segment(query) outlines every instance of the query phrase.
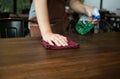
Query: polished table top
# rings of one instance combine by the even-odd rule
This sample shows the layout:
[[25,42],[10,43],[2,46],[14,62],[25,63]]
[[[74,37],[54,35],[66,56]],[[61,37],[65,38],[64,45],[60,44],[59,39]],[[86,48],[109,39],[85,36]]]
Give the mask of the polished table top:
[[76,41],[80,43],[80,48],[76,49],[55,50],[47,50],[42,47],[39,42],[39,39],[37,38],[16,38],[0,39],[0,79],[120,79],[120,32],[116,33],[108,33],[92,34],[83,36],[77,35],[71,35],[71,38]]

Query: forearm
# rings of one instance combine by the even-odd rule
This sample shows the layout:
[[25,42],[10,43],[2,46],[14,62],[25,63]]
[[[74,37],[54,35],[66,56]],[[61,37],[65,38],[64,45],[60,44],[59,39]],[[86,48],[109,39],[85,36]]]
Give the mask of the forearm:
[[36,13],[39,26],[42,36],[43,35],[47,33],[51,33],[52,32],[50,26],[48,14],[47,5],[47,0],[34,0],[34,2]]
[[90,16],[91,14],[87,11],[89,10],[87,9],[92,10],[92,7],[85,5],[80,2],[80,0],[70,0],[70,3],[69,3],[72,10],[78,13],[82,13]]

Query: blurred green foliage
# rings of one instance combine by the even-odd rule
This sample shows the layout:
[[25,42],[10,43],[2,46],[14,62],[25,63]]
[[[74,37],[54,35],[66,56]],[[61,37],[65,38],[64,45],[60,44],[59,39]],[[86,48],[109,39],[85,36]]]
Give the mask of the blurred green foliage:
[[0,0],[0,3],[2,12],[12,12],[13,10],[13,6],[12,8],[13,4],[13,0]]
[[[14,8],[13,4],[13,0],[0,0],[0,4],[2,11],[3,12],[7,12],[14,13],[13,10],[14,12],[13,8]],[[17,4],[17,13],[16,11],[17,14],[22,13],[22,10],[27,9],[29,9],[31,4],[30,5],[30,0],[16,0]],[[84,3],[84,0],[79,0],[83,3]],[[69,1],[70,0],[68,0],[68,1]]]
[[22,13],[22,10],[27,9],[29,9],[31,4],[30,5],[30,0],[17,0],[17,13]]
[[[1,6],[2,12],[8,12],[13,13],[13,8],[14,8],[13,4],[13,0],[0,0],[0,4]],[[16,0],[17,4],[16,3],[17,7],[17,13],[21,13],[23,9],[29,9],[31,4],[30,5],[30,0]]]

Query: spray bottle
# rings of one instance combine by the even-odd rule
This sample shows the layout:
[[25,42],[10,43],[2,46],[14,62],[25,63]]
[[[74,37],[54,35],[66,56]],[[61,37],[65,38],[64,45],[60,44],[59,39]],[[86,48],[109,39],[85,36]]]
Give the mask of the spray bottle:
[[[96,24],[92,24],[89,22],[88,21],[89,17],[88,19],[88,16],[84,15],[83,16],[82,15],[76,24],[75,28],[78,33],[83,35],[88,33]],[[94,8],[91,13],[92,15],[93,20],[100,19],[100,15],[98,9],[96,8]]]

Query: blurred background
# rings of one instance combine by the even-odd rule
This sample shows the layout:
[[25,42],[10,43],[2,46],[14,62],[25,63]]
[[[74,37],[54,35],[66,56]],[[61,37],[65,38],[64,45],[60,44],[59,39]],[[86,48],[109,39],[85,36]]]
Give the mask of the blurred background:
[[[13,33],[15,32],[19,30],[20,32],[22,29],[23,33],[21,35],[21,31],[20,34],[19,33],[18,37],[21,36],[21,37],[25,36],[29,34],[28,23],[28,17],[29,11],[31,4],[32,0],[0,0],[0,28],[2,29],[6,29],[6,28],[2,28],[3,24],[5,26],[3,27],[7,26],[7,29],[9,24],[10,25],[12,25],[9,28],[13,27],[12,28],[12,31],[14,28],[14,30],[12,34],[16,35],[18,35]],[[95,7],[97,7],[98,8],[101,15],[101,19],[99,24],[91,31],[91,33],[108,32],[114,32],[112,31],[119,32],[120,32],[120,5],[119,7],[120,0],[81,0],[82,3],[85,4]],[[71,27],[69,28],[74,31],[74,27],[78,20],[80,16],[80,14],[78,14],[71,10],[69,6],[68,7],[68,2],[66,4],[66,11],[70,20]],[[16,28],[18,23],[19,26],[22,26],[21,30]],[[0,37],[3,37],[4,36],[1,32],[0,30]],[[5,31],[4,32],[8,35],[11,33],[6,32],[9,30]],[[70,0],[65,0],[68,1],[69,1]],[[16,23],[16,27],[15,25]]]

